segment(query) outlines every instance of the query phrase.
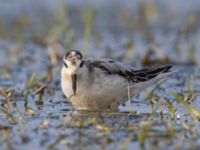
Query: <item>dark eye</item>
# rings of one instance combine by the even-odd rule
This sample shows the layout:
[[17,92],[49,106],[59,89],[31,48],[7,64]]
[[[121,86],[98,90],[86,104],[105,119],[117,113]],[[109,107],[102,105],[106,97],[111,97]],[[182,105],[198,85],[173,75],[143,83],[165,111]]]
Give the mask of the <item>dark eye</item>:
[[68,66],[64,61],[64,65],[67,69],[68,67]]
[[82,68],[84,64],[84,61],[82,61],[79,67]]

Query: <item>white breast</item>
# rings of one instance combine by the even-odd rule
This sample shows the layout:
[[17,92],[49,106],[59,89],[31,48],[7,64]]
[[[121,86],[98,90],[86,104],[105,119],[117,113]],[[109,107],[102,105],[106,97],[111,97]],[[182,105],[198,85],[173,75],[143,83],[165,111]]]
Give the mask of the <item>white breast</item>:
[[86,110],[84,109],[90,110],[115,109],[118,107],[119,103],[121,103],[126,100],[127,100],[127,94],[128,96],[127,89],[128,83],[125,78],[124,80],[123,78],[118,76],[119,75],[108,75],[104,73],[99,69],[95,69],[92,73],[87,72],[87,73],[79,75],[77,78],[77,94],[76,96],[72,96],[73,92],[72,91],[72,87],[70,78],[65,78],[67,77],[62,76],[62,82],[61,80],[62,89],[67,98],[71,97],[69,100],[76,109]]

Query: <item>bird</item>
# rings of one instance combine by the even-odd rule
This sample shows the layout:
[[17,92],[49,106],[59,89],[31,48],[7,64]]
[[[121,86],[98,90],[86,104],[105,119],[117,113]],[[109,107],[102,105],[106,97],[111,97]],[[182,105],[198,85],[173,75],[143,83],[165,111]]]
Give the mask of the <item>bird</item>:
[[129,97],[133,98],[137,94],[148,87],[154,84],[163,79],[165,79],[170,75],[176,71],[171,65],[156,67],[152,68],[136,69],[130,65],[115,60],[104,58],[84,58],[81,52],[77,50],[70,50],[63,56],[63,65],[61,71],[61,88],[64,94],[75,110],[96,111],[117,111],[119,106],[129,100]]

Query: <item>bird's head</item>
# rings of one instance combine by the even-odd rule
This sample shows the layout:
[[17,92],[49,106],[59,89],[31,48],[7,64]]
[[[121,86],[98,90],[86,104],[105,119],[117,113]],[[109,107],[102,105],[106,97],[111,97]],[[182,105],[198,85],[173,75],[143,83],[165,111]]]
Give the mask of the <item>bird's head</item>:
[[83,70],[83,66],[84,62],[82,58],[83,58],[82,54],[80,54],[82,53],[76,50],[71,50],[69,51],[65,54],[65,55],[63,59],[63,69],[65,74],[69,76],[71,76],[72,83],[72,87],[74,94],[76,94],[77,80],[77,75],[80,75]]

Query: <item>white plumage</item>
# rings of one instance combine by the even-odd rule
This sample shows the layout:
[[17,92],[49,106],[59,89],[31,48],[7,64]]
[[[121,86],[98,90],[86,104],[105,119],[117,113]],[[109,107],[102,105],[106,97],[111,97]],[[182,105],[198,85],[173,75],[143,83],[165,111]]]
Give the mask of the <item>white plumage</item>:
[[110,59],[83,59],[81,53],[75,50],[73,50],[68,52],[65,56],[63,60],[64,64],[61,71],[61,86],[63,92],[67,98],[71,103],[75,109],[82,110],[94,110],[96,111],[111,110],[113,111],[117,109],[119,105],[127,101],[128,99],[128,88],[129,86],[131,98],[132,97],[142,90],[173,73],[171,66],[159,67],[150,69],[136,70],[130,66],[124,64]]

